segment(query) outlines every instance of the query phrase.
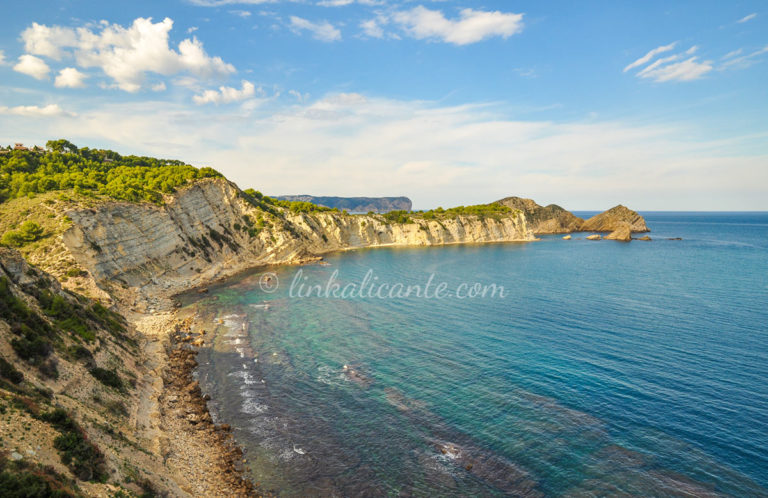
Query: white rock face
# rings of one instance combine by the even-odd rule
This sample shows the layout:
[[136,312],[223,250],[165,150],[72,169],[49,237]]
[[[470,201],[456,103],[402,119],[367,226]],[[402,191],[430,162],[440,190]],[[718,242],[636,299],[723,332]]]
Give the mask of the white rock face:
[[381,246],[419,246],[464,243],[527,241],[536,240],[519,211],[497,219],[469,216],[439,221],[433,220],[407,224],[391,224],[376,216],[352,216],[326,212],[306,214],[287,213],[270,228],[265,228],[252,238],[243,228],[245,214],[255,221],[261,212],[248,203],[235,185],[223,179],[206,179],[186,188],[169,197],[164,206],[115,202],[68,213],[74,224],[63,236],[64,242],[79,264],[91,271],[97,281],[135,288],[144,296],[168,296],[259,265],[293,263],[314,258],[332,251]]

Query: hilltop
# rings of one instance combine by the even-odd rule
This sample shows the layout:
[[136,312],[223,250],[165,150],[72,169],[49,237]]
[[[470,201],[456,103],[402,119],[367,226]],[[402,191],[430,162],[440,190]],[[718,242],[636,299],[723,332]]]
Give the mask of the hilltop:
[[345,197],[323,196],[301,195],[276,196],[277,200],[307,202],[318,205],[356,213],[366,213],[370,212],[383,213],[400,210],[409,211],[412,209],[412,201],[407,197]]

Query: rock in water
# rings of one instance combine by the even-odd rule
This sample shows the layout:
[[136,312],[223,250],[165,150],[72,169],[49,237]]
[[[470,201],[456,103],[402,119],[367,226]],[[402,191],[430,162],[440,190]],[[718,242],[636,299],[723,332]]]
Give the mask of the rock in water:
[[601,236],[598,234],[594,234],[586,237],[587,240],[601,240]]
[[571,240],[571,235],[567,235],[562,237],[564,241],[565,240]]
[[647,232],[651,231],[647,227],[644,218],[635,211],[629,209],[622,205],[618,205],[585,221],[580,228],[581,231],[604,232],[612,232],[622,228],[623,224],[627,223],[631,232]]
[[566,233],[577,231],[583,223],[583,219],[577,217],[570,212],[557,205],[551,204],[545,207],[539,205],[531,199],[516,197],[508,197],[496,202],[510,208],[522,210],[526,218],[526,222],[533,231],[535,235],[560,233]]
[[632,240],[630,227],[629,223],[623,222],[618,228],[605,237],[605,239],[612,240],[623,241],[627,242]]
[[646,235],[645,236],[638,238],[635,240],[646,241],[650,241],[652,240],[650,236]]

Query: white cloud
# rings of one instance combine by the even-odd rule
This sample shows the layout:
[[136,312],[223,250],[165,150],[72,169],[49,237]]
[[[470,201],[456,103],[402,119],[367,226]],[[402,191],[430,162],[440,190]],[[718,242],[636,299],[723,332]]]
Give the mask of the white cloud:
[[139,91],[144,81],[145,73],[152,72],[164,75],[169,75],[186,72],[205,78],[235,73],[235,68],[218,57],[211,57],[205,51],[201,42],[195,38],[181,40],[176,51],[169,46],[169,35],[174,23],[168,18],[154,24],[151,18],[137,18],[128,28],[103,21],[96,28],[82,27],[75,29],[55,26],[49,27],[35,23],[21,35],[31,53],[54,58],[60,58],[68,55],[73,56],[78,66],[82,68],[96,67],[112,78],[116,87],[129,92]]
[[152,91],[158,92],[165,91],[167,87],[165,83],[164,82],[160,82],[151,86]]
[[0,50],[0,66],[3,65],[5,65],[5,55],[3,50]]
[[637,74],[639,77],[652,79],[657,82],[680,81],[692,81],[700,78],[712,70],[713,66],[711,61],[704,61],[698,62],[698,57],[692,57],[684,61],[667,64],[661,64],[657,67],[649,67]]
[[314,38],[325,42],[329,42],[341,40],[341,32],[327,21],[317,22],[317,23],[295,16],[290,16],[290,26],[293,31],[298,33],[304,30],[311,32]]
[[249,11],[243,10],[230,10],[229,13],[238,16],[242,18],[247,18],[251,16],[253,14]]
[[215,104],[228,103],[244,100],[255,95],[255,87],[253,83],[243,80],[241,89],[237,89],[232,87],[221,86],[218,90],[205,90],[202,94],[193,96],[193,100],[196,104],[201,105],[211,103]]
[[46,79],[51,68],[41,59],[32,55],[25,54],[19,57],[19,62],[12,68],[16,71],[33,77],[37,79]]
[[10,107],[0,106],[0,114],[8,114],[13,115],[34,117],[37,116],[54,116],[67,114],[61,108],[58,104],[51,104],[43,107],[34,105],[28,106],[22,106]]
[[[635,74],[640,78],[651,79],[657,82],[682,81],[692,81],[702,77],[713,69],[713,61],[699,61],[696,56],[681,60],[685,56],[689,56],[698,51],[699,47],[695,45],[683,52],[657,59]],[[658,47],[650,51],[645,55],[626,66],[623,71],[626,72],[632,69],[645,65],[660,54],[673,50],[678,42]]]
[[77,41],[77,35],[74,29],[64,27],[56,26],[51,27],[34,22],[31,26],[25,29],[21,34],[21,38],[24,42],[25,46],[25,50],[29,53],[48,57],[59,61],[65,54],[64,47],[71,47],[76,45]]
[[757,17],[757,13],[751,13],[738,20],[737,23],[744,23],[749,21]]
[[251,113],[237,108],[193,107],[166,101],[116,103],[80,112],[78,121],[58,115],[44,120],[0,116],[0,129],[14,129],[16,135],[34,141],[57,135],[61,129],[71,130],[68,138],[82,145],[98,143],[122,152],[174,157],[218,169],[244,188],[251,187],[273,194],[304,192],[331,195],[409,195],[419,208],[488,202],[509,195],[529,196],[544,204],[554,202],[570,209],[604,209],[621,202],[639,209],[768,210],[768,153],[765,128],[745,137],[692,139],[700,130],[690,125],[639,125],[629,121],[586,120],[581,122],[522,121],[508,118],[495,103],[446,107],[433,102],[403,101],[349,94],[332,95],[305,103],[296,103],[275,112],[261,108]]
[[385,0],[317,0],[317,5],[325,7],[341,7],[346,6],[357,3],[357,4],[369,6],[378,6],[386,4]]
[[631,63],[624,68],[623,72],[626,72],[636,67],[638,67],[647,63],[658,54],[666,52],[674,49],[677,43],[678,42],[674,42],[670,44],[658,47],[648,52],[647,54]]
[[185,31],[189,34],[193,33],[199,29],[197,26],[193,26],[191,27],[190,27]]
[[523,30],[523,14],[505,13],[498,11],[479,11],[467,8],[460,11],[459,20],[448,20],[441,11],[427,9],[421,5],[410,10],[397,12],[392,16],[392,20],[403,28],[407,34],[416,39],[435,39],[458,45],[464,45],[478,42],[490,37],[499,36],[505,39]]
[[68,67],[61,70],[55,79],[54,86],[61,88],[81,88],[85,87],[84,81],[88,76],[74,68]]
[[276,3],[280,0],[188,0],[191,4],[204,7],[217,7],[227,5],[246,4],[255,5],[269,3]]
[[363,33],[367,36],[374,38],[384,38],[384,32],[382,28],[376,19],[370,19],[360,23],[360,27],[363,29]]
[[743,51],[742,49],[736,50],[727,54],[722,58],[726,61],[720,66],[719,70],[732,69],[744,69],[749,67],[758,62],[759,62],[759,58],[768,52],[768,44],[766,46],[749,53],[745,55],[739,56]]

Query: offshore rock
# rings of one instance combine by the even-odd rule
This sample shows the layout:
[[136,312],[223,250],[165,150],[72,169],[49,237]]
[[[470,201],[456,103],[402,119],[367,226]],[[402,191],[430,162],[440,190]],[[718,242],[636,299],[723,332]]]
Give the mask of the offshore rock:
[[623,222],[618,228],[605,237],[604,239],[621,241],[628,242],[632,240],[630,227],[629,223]]
[[647,232],[651,231],[647,227],[644,218],[635,211],[629,209],[622,205],[618,205],[585,221],[580,229],[581,231],[604,232],[613,232],[623,227],[625,223],[629,225],[630,231],[634,233],[639,232]]

